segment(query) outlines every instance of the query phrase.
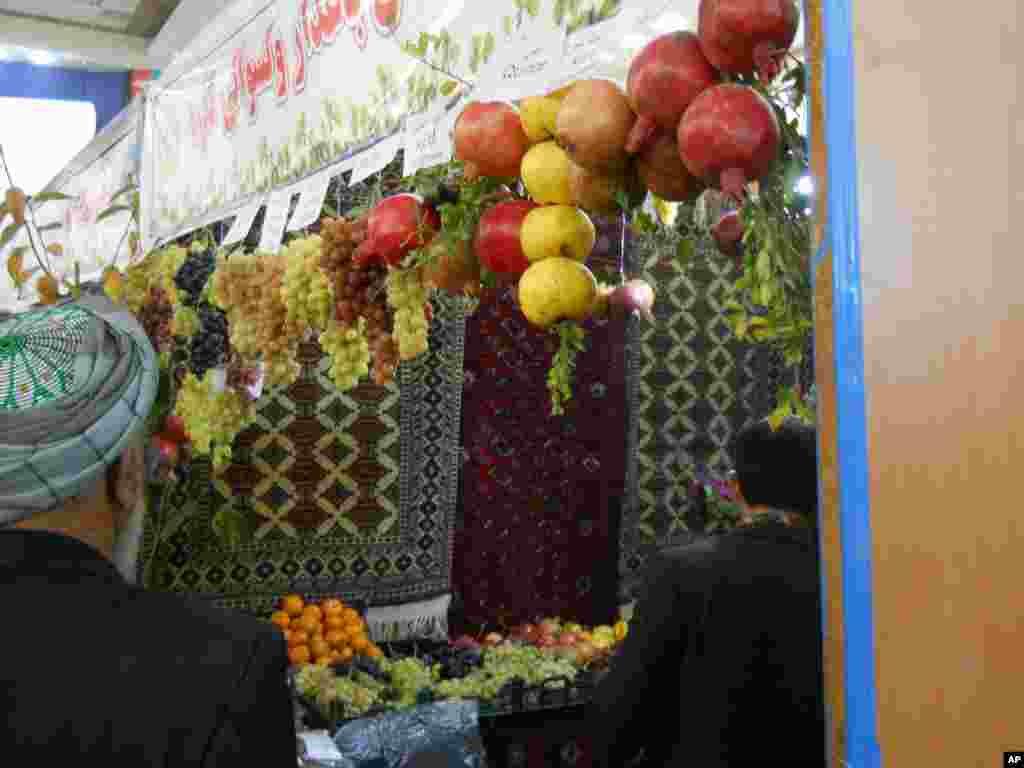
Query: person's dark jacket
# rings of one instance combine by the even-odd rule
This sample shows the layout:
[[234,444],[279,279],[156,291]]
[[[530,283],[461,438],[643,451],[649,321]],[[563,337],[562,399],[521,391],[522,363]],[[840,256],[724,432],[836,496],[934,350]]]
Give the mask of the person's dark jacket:
[[147,591],[127,584],[109,561],[88,545],[60,535],[34,531],[0,531],[0,608],[3,630],[0,660],[0,708],[5,723],[0,728],[0,755],[4,766],[122,766],[292,768],[296,765],[295,722],[287,681],[287,648],[282,634],[269,623],[219,610],[200,601],[189,602],[172,594]]
[[822,645],[819,576],[816,535],[812,529],[795,529],[772,523],[708,537],[685,547],[663,551],[649,569],[645,594],[639,600],[625,640],[607,676],[599,685],[587,713],[586,731],[599,765],[625,767],[640,749],[645,751],[644,765],[683,765],[704,768],[734,768],[775,763],[792,768],[822,768],[826,765],[821,662]]

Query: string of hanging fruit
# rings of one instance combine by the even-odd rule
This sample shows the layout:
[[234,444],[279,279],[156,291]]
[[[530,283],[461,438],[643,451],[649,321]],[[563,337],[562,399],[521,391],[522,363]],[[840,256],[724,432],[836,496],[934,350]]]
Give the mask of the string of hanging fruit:
[[[648,193],[661,205],[693,202],[712,189],[730,204],[711,229],[721,251],[742,260],[745,272],[731,308],[736,335],[800,350],[811,328],[806,270],[810,228],[785,194],[779,164],[807,163],[802,141],[770,88],[780,74],[797,79],[785,66],[799,19],[793,0],[701,0],[698,32],[678,31],[656,37],[632,59],[625,90],[609,80],[588,79],[518,102],[470,102],[453,128],[454,161],[404,180],[402,192],[385,197],[367,210],[321,221],[320,232],[289,241],[278,254],[216,251],[209,241],[160,249],[122,271],[110,268],[103,279],[107,292],[138,315],[172,375],[158,420],[163,453],[176,453],[184,441],[194,453],[211,455],[216,469],[228,466],[234,436],[252,420],[263,385],[286,386],[297,378],[299,343],[315,339],[330,359],[330,375],[340,390],[352,389],[369,376],[379,385],[392,381],[399,364],[427,351],[434,291],[475,298],[497,283],[514,285],[517,303],[528,323],[551,332],[557,342],[548,379],[553,414],[560,414],[571,395],[573,361],[585,345],[584,320],[634,312],[653,320],[654,289],[643,280],[621,273],[601,283],[588,263],[597,242],[593,216],[620,216],[637,226]],[[9,197],[5,208],[17,214],[22,208]],[[52,303],[62,296],[52,290],[40,297]]]

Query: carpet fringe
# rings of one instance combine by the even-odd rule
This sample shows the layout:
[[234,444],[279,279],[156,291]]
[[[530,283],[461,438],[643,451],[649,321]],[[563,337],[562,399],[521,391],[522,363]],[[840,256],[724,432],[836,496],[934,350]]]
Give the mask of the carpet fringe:
[[366,622],[370,637],[375,643],[392,642],[415,638],[447,638],[449,629],[448,620],[448,613],[452,598],[451,593],[430,600],[402,605],[373,607],[367,609]]

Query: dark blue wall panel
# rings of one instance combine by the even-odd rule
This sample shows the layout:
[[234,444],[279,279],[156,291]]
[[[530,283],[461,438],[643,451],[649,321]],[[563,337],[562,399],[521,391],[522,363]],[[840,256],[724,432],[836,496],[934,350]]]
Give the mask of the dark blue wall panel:
[[97,72],[36,65],[20,62],[0,62],[0,97],[30,98],[93,102],[97,119],[97,133],[127,105],[129,72]]

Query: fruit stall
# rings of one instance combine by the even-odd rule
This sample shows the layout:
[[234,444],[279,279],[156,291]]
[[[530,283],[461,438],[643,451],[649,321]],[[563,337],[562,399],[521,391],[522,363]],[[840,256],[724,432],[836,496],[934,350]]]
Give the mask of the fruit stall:
[[287,640],[296,702],[306,726],[335,732],[346,724],[439,701],[477,701],[491,761],[502,766],[515,717],[538,734],[563,717],[568,729],[546,760],[577,739],[580,709],[628,634],[629,588],[652,550],[736,520],[725,475],[729,435],[753,419],[814,418],[811,374],[810,203],[796,4],[714,0],[690,4],[604,0],[511,0],[502,7],[453,3],[441,16],[420,0],[362,3],[282,0],[228,10],[45,193],[28,200],[8,177],[0,241],[11,282],[8,309],[54,303],[98,289],[136,314],[161,358],[161,395],[151,419],[153,470],[141,576],[148,587],[197,595],[275,623]]

